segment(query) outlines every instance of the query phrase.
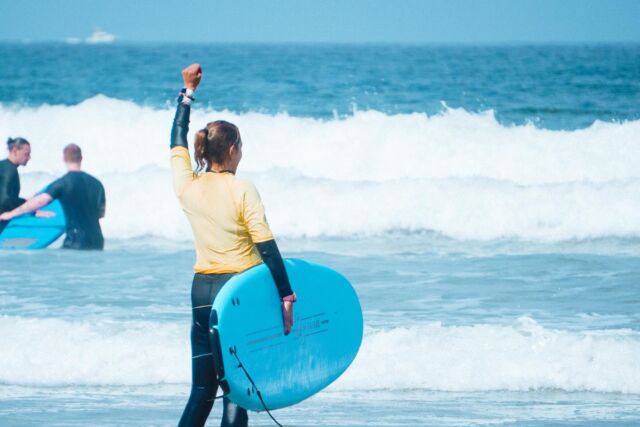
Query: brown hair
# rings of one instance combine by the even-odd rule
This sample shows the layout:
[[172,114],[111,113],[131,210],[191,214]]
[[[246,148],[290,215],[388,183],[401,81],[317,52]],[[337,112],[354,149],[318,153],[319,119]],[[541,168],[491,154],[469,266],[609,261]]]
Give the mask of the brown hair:
[[24,138],[19,137],[13,138],[9,137],[7,140],[7,147],[10,152],[12,151],[13,147],[17,147],[18,151],[22,149],[24,145],[30,145],[29,141],[28,141]]
[[74,143],[66,145],[63,152],[65,162],[74,163],[80,163],[82,160],[82,153],[80,147]]
[[230,147],[241,143],[240,133],[238,127],[231,123],[221,120],[207,123],[206,127],[198,131],[195,136],[195,160],[197,165],[195,173],[197,173],[203,170],[209,170],[211,163],[222,164],[228,159]]

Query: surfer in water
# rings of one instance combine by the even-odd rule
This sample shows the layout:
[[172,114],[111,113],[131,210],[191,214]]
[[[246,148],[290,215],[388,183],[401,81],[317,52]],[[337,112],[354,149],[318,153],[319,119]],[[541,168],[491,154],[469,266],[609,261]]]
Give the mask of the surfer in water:
[[[19,197],[20,189],[20,181],[18,171],[18,166],[26,166],[30,158],[31,149],[30,144],[26,139],[18,137],[16,138],[8,138],[7,143],[9,154],[8,158],[0,162],[0,213],[12,210],[26,201]],[[0,220],[0,234],[9,221],[5,220]]]
[[68,171],[65,175],[47,186],[46,190],[23,203],[19,207],[0,215],[0,220],[8,221],[15,217],[35,211],[48,204],[55,199],[60,200],[64,211],[66,227],[63,248],[70,249],[103,249],[104,241],[99,221],[105,214],[105,192],[102,183],[93,176],[81,171],[82,153],[80,147],[75,144],[68,144],[63,151],[64,161]]
[[[171,165],[174,191],[191,225],[195,241],[196,259],[191,292],[192,310],[191,344],[192,356],[192,384],[190,396],[179,423],[180,427],[204,426],[213,405],[218,387],[209,330],[209,319],[214,299],[224,284],[235,275],[264,261],[271,272],[281,301],[265,301],[265,304],[281,304],[285,336],[290,332],[293,322],[293,304],[296,298],[291,288],[281,255],[266,220],[264,208],[257,190],[250,182],[237,178],[235,174],[242,156],[242,142],[238,127],[225,121],[212,121],[195,133],[195,160],[197,167],[193,170],[188,147],[187,137],[190,111],[194,93],[202,77],[202,70],[199,64],[192,64],[182,71],[184,86],[180,94],[171,132]],[[249,425],[247,411],[224,397],[223,406],[222,426],[240,427]]]

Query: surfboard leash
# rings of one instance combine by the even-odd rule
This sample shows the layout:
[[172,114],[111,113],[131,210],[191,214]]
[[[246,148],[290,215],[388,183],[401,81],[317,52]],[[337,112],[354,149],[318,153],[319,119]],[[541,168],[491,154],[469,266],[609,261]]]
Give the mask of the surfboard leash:
[[270,412],[266,405],[258,388],[246,369],[240,359],[235,348],[232,347],[229,352],[235,357],[238,362],[238,367],[240,367],[251,384],[256,391],[256,393],[264,409],[276,425],[280,427],[283,427],[274,417]]

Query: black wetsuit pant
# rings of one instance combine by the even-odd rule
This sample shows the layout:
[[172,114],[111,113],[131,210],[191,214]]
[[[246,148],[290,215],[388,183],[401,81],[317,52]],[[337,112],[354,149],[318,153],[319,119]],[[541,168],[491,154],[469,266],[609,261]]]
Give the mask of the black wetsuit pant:
[[[193,320],[191,330],[192,372],[192,386],[189,399],[179,423],[179,427],[185,427],[204,426],[213,405],[218,388],[218,383],[215,371],[209,329],[209,319],[213,302],[217,294],[225,283],[231,278],[234,274],[195,274],[193,279],[191,295]],[[248,423],[247,411],[224,397],[221,427],[246,427]]]

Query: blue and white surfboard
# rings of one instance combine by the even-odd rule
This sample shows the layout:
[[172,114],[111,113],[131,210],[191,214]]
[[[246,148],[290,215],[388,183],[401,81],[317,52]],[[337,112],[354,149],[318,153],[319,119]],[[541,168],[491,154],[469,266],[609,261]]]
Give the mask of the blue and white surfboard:
[[[267,409],[271,410],[293,405],[320,391],[339,377],[353,361],[359,349],[363,334],[363,321],[361,309],[356,292],[346,278],[328,267],[297,259],[286,259],[285,264],[292,288],[297,293],[297,301],[294,305],[294,324],[290,334],[285,337],[278,294],[269,270],[265,265],[256,266],[234,277],[225,284],[217,296],[213,305],[210,326],[214,333],[214,342],[219,342],[217,369],[222,388],[230,399],[245,409],[260,411],[265,409],[257,393],[258,389]],[[251,377],[255,386],[249,380],[242,367]]]
[[0,249],[40,249],[45,248],[59,238],[65,232],[65,218],[62,206],[58,200],[54,200],[49,204],[38,211],[47,216],[36,216],[33,214],[28,214],[12,219],[0,234]]

